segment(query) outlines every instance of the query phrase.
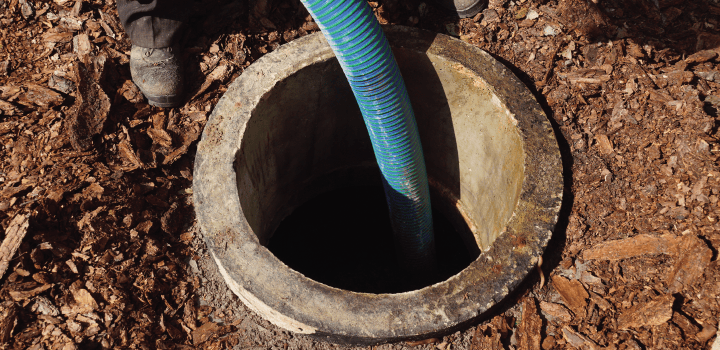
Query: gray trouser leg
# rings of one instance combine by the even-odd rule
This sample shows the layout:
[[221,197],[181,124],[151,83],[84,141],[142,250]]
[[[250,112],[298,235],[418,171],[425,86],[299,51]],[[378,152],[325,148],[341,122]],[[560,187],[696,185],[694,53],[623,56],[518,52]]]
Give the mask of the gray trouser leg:
[[117,6],[120,19],[133,45],[148,48],[161,48],[168,47],[176,43],[183,27],[188,21],[192,0],[117,0]]

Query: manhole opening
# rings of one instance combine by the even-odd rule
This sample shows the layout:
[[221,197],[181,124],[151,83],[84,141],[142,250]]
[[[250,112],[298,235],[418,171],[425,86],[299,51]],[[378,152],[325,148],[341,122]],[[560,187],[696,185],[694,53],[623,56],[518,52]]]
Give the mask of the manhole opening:
[[466,268],[478,255],[467,248],[458,232],[467,231],[467,228],[456,228],[439,210],[433,210],[434,229],[438,262],[440,274],[429,283],[425,280],[422,286],[400,270],[393,244],[392,231],[382,186],[353,186],[329,191],[301,205],[282,221],[269,241],[267,248],[277,257],[293,269],[316,281],[335,287],[356,292],[379,293],[397,293],[409,291],[444,280]]

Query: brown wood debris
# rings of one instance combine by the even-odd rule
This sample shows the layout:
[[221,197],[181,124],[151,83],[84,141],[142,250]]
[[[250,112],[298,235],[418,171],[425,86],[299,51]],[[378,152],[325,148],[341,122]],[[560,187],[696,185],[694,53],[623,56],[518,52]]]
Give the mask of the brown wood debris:
[[27,91],[18,99],[18,103],[26,104],[31,103],[43,109],[47,109],[58,106],[64,102],[64,98],[57,92],[46,87],[35,84],[26,84]]
[[518,350],[532,350],[539,349],[541,344],[541,335],[543,322],[538,314],[535,298],[525,298],[522,304],[523,306],[522,319],[520,324],[517,329]]
[[597,143],[597,144],[600,150],[603,154],[608,155],[612,154],[614,150],[612,143],[606,135],[605,135],[600,134],[595,136]]
[[219,336],[222,329],[221,325],[211,322],[207,322],[193,331],[192,334],[193,344],[197,345],[201,344],[209,340],[213,337]]
[[482,325],[478,325],[475,329],[472,341],[471,350],[482,350],[489,349],[496,350],[504,349],[502,339],[509,337],[510,326],[509,326],[506,318],[502,316],[495,316],[489,323]]
[[12,301],[5,301],[0,304],[0,343],[5,343],[9,341],[14,329],[17,324],[18,312],[19,307]]
[[130,166],[123,168],[128,171],[144,167],[144,164],[139,158],[133,149],[132,145],[130,143],[126,138],[120,142],[118,146],[119,152],[120,157],[127,163],[131,164]]
[[579,69],[570,73],[562,73],[556,74],[561,78],[566,79],[574,84],[582,83],[587,84],[600,84],[607,81],[611,79],[611,76],[601,69]]
[[156,143],[164,147],[172,147],[172,138],[165,130],[161,129],[152,128],[148,128],[147,132],[149,137]]
[[23,301],[27,299],[31,298],[49,289],[54,285],[51,284],[44,284],[28,290],[11,290],[9,293],[12,299],[16,301]]
[[70,118],[68,123],[70,140],[75,150],[79,151],[88,150],[92,145],[92,137],[100,133],[104,127],[111,105],[110,100],[98,82],[103,72],[94,70],[93,66],[102,66],[105,58],[101,56],[87,63],[77,62],[76,66],[75,74],[77,78],[77,91],[76,100],[72,110],[70,112]]
[[0,246],[0,279],[4,275],[9,265],[21,243],[27,231],[29,224],[29,220],[27,215],[19,214],[14,217],[5,231],[5,236],[1,245]]
[[76,305],[71,312],[76,313],[81,313],[79,314],[90,312],[98,308],[98,304],[89,292],[88,290],[80,288],[76,289],[70,288],[76,303]]
[[229,78],[232,73],[233,67],[228,65],[223,64],[214,68],[205,78],[205,80],[198,90],[194,93],[192,99],[194,99],[206,92],[212,85],[222,82]]
[[[698,333],[697,333],[695,337],[701,342],[705,342],[709,340],[719,332],[718,328],[717,328],[710,324],[708,324],[703,326],[702,330]],[[716,344],[717,343],[717,339],[720,339],[720,337],[719,336],[716,340]]]
[[685,58],[685,63],[690,64],[707,62],[713,59],[718,56],[718,53],[714,51],[710,50],[703,50],[695,53]]
[[558,292],[567,306],[577,315],[584,315],[587,304],[586,298],[589,298],[589,295],[583,286],[582,283],[577,280],[570,280],[558,275],[554,275],[552,278],[552,284]]
[[543,313],[550,319],[554,321],[563,322],[567,323],[571,321],[573,316],[571,312],[563,305],[544,301],[540,301],[540,307]]
[[588,260],[617,260],[626,259],[639,256],[648,255],[665,254],[676,255],[678,246],[681,240],[681,238],[671,234],[667,234],[659,236],[642,234],[628,238],[600,243],[583,252],[583,259]]
[[605,348],[599,346],[593,341],[586,336],[574,330],[569,326],[564,326],[562,329],[562,333],[563,337],[567,343],[571,345],[574,349],[601,350]]
[[676,262],[673,268],[669,273],[667,278],[668,290],[669,293],[675,293],[698,282],[711,261],[713,253],[704,241],[691,233],[682,237],[682,241],[678,248],[678,254]]
[[629,309],[622,312],[618,319],[618,327],[625,330],[630,329],[648,326],[656,326],[661,325],[670,320],[673,314],[672,308],[675,297],[669,294],[658,296],[658,297],[646,303],[639,303]]
[[683,332],[686,337],[690,338],[694,338],[700,331],[699,327],[686,317],[682,314],[677,312],[673,312],[672,319],[671,317],[672,322],[680,328]]
[[590,294],[592,302],[596,304],[600,309],[604,311],[609,311],[607,310],[613,311],[614,309],[611,303],[609,302],[604,298],[593,292],[590,292]]

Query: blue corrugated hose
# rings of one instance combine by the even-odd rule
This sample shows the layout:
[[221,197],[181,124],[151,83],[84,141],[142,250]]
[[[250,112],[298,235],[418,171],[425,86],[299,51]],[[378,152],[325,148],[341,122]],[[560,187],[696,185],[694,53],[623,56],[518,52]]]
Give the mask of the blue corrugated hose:
[[416,123],[405,85],[387,40],[377,20],[365,0],[301,0],[317,23],[334,52],[349,82],[361,110],[382,175],[400,262],[414,274],[434,274],[436,267],[433,227],[427,175]]

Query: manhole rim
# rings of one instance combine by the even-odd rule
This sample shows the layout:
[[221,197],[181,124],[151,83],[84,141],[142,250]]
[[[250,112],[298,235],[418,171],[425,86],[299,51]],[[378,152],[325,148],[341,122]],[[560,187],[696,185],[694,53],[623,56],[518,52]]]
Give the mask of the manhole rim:
[[467,268],[447,280],[419,290],[394,294],[370,294],[341,290],[312,280],[291,269],[262,246],[242,216],[233,164],[246,125],[256,104],[274,85],[305,66],[333,58],[332,52],[320,32],[298,39],[259,59],[231,84],[211,115],[197,148],[193,189],[198,222],[210,252],[228,285],[251,309],[278,326],[298,333],[318,335],[338,342],[367,344],[426,337],[442,333],[483,313],[501,300],[520,283],[534,267],[552,235],[562,199],[562,171],[559,149],[550,123],[530,92],[509,69],[480,49],[448,36],[401,26],[384,27],[391,46],[423,50],[458,63],[484,79],[509,111],[525,143],[525,177],[516,211],[506,228],[506,232],[496,239],[492,246]]

